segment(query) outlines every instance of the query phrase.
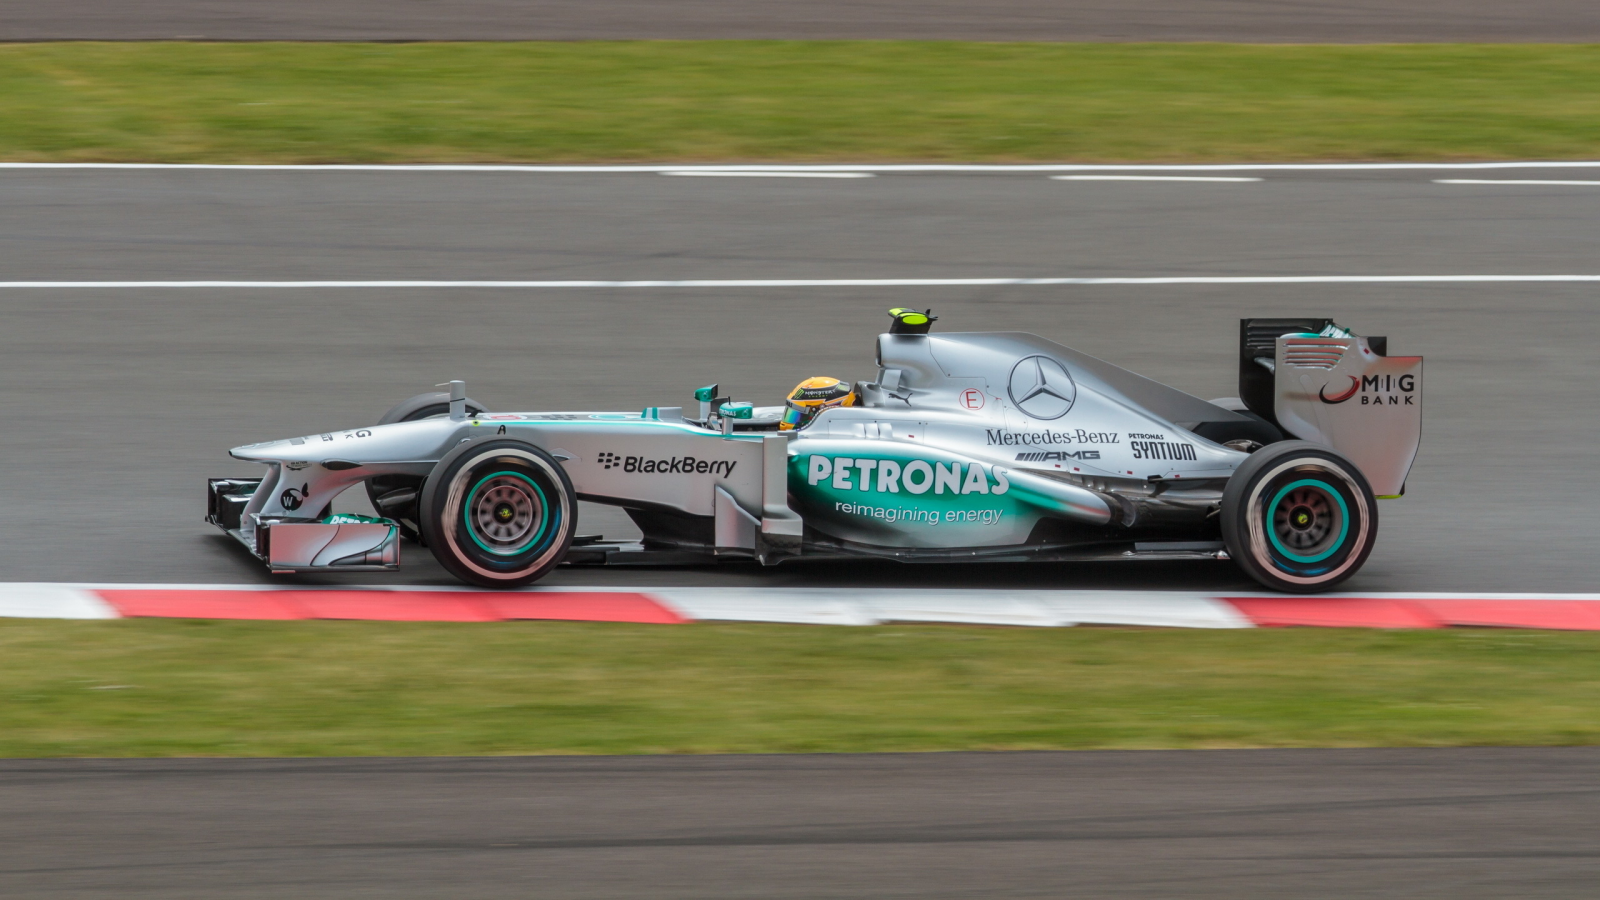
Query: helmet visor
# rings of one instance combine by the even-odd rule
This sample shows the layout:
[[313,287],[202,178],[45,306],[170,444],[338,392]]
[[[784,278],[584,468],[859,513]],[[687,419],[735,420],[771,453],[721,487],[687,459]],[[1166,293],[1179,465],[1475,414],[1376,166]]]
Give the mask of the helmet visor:
[[798,406],[792,402],[788,402],[782,416],[781,423],[789,428],[796,428],[808,420],[815,410]]

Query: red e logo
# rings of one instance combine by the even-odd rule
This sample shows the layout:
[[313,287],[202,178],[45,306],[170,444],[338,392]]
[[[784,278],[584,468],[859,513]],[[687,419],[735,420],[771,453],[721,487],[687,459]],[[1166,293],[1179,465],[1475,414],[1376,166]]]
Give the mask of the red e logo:
[[960,401],[963,406],[970,410],[977,410],[983,408],[985,401],[983,393],[976,389],[966,389],[960,396]]

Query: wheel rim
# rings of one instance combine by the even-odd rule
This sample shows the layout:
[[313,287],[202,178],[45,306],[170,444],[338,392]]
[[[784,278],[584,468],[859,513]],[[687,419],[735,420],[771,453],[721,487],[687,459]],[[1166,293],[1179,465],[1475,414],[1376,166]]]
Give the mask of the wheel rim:
[[1298,586],[1314,586],[1338,580],[1360,565],[1371,542],[1374,525],[1373,512],[1362,488],[1351,474],[1326,459],[1288,457],[1261,474],[1242,505],[1246,546],[1239,548],[1275,579]]
[[577,512],[570,484],[556,461],[533,449],[506,442],[489,442],[451,464],[436,489],[443,492],[424,499],[429,542],[439,560],[465,579],[495,586],[533,579],[561,560],[570,539]]
[[1316,563],[1328,558],[1340,548],[1348,535],[1350,518],[1347,504],[1341,494],[1330,485],[1315,479],[1300,479],[1280,488],[1270,502],[1266,513],[1269,535],[1275,548],[1288,559],[1301,563]]
[[471,490],[464,508],[466,530],[476,544],[485,551],[501,556],[516,556],[541,539],[548,528],[547,500],[542,489],[528,478],[518,473],[502,471],[483,477]]

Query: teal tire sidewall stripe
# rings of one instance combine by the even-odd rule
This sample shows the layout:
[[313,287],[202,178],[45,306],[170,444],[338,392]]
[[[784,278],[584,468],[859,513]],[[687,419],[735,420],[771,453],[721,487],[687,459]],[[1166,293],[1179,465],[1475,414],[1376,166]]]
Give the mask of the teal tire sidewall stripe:
[[[494,472],[479,479],[467,495],[462,505],[462,525],[473,542],[480,548],[494,557],[496,562],[508,562],[514,557],[543,549],[541,543],[546,535],[554,533],[553,523],[558,525],[561,511],[552,508],[543,489],[525,473],[503,470]],[[481,540],[471,522],[471,512],[474,501],[483,485],[490,480],[503,476],[515,478],[527,483],[538,495],[543,511],[539,530],[520,547],[508,552],[491,548]]]
[[[1344,548],[1349,532],[1350,517],[1348,505],[1342,493],[1334,486],[1318,479],[1299,479],[1279,489],[1266,508],[1263,526],[1275,550],[1289,561],[1307,565],[1322,562]],[[1277,506],[1288,493],[1296,488],[1307,486],[1315,488],[1336,498],[1341,512],[1341,526],[1338,538],[1328,550],[1313,556],[1296,555],[1283,545],[1272,526]]]

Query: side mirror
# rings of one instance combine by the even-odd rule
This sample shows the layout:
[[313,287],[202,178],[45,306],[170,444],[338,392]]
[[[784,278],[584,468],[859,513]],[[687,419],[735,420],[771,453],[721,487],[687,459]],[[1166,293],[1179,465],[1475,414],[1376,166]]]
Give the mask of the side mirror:
[[709,418],[712,404],[715,400],[720,386],[716,383],[694,390],[694,397],[700,404],[699,414],[701,422],[706,422]]

